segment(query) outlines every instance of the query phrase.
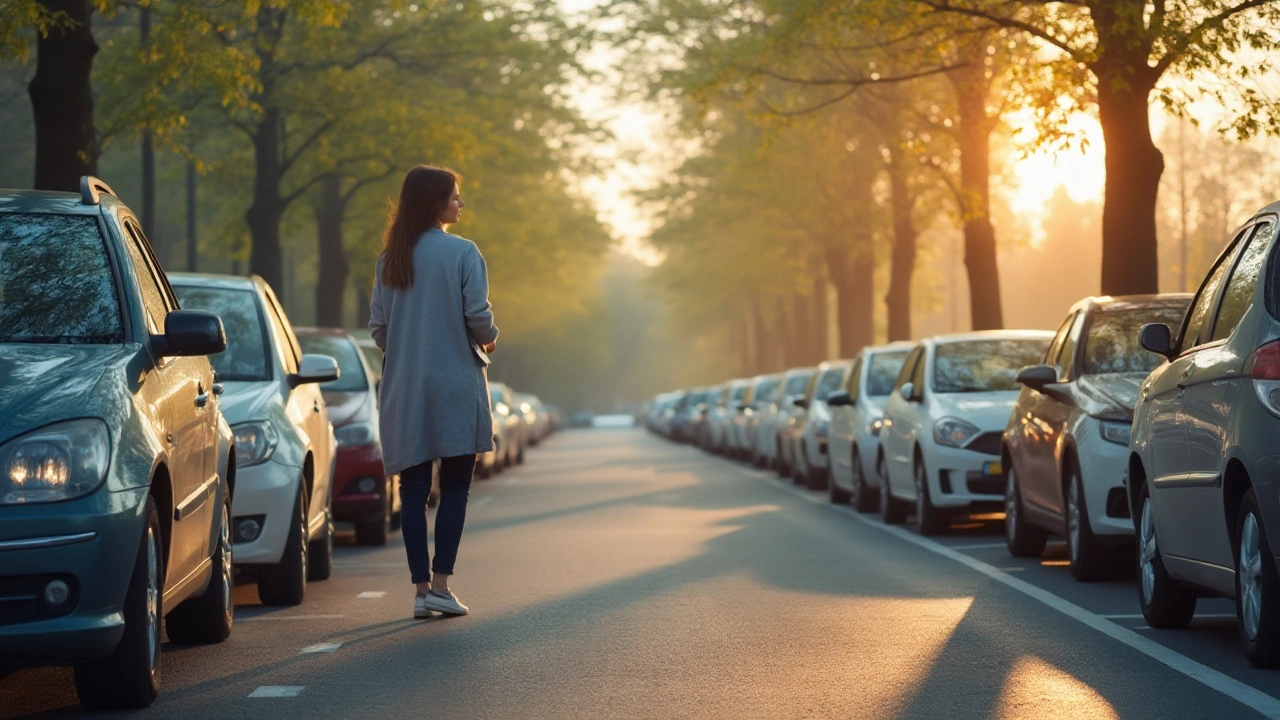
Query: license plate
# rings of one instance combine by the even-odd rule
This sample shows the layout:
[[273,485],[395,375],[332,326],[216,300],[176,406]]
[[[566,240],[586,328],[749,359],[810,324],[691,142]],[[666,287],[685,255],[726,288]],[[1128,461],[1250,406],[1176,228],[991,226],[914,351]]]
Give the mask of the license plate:
[[1002,461],[989,461],[984,463],[983,468],[983,474],[986,476],[998,476],[1003,474]]

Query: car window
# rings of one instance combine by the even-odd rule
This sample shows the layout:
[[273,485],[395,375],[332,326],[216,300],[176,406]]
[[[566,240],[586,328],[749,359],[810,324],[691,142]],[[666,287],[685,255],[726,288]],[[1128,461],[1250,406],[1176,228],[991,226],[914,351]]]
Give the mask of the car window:
[[281,361],[287,373],[297,373],[300,361],[300,349],[296,347],[296,341],[291,342],[291,334],[287,329],[287,324],[283,321],[282,316],[275,306],[269,294],[264,293],[267,321],[275,340]]
[[1097,311],[1091,317],[1086,336],[1080,374],[1087,375],[1142,372],[1149,373],[1164,362],[1164,358],[1148,351],[1141,347],[1138,340],[1142,326],[1149,323],[1160,323],[1172,327],[1178,325],[1186,311],[1182,305],[1159,306]]
[[919,399],[923,397],[925,386],[925,376],[927,351],[922,347],[920,357],[915,365],[911,377],[911,381],[914,385],[913,392],[913,398]]
[[1019,369],[1037,363],[1044,355],[1050,342],[1047,338],[1043,340],[1027,339],[1006,339],[976,340],[940,343],[935,350],[933,379],[934,393],[1013,391],[1020,389],[1014,377]]
[[866,382],[866,394],[875,397],[886,396],[892,392],[895,380],[908,356],[909,350],[876,353],[871,356],[870,364],[868,368]]
[[164,326],[164,319],[169,309],[166,305],[165,294],[160,283],[154,274],[143,246],[140,234],[131,223],[126,222],[127,237],[125,243],[138,278],[144,309],[149,330],[153,334],[162,334]]
[[776,378],[770,378],[761,381],[752,394],[753,401],[764,402],[772,402],[776,401],[776,392],[780,385],[780,380]]
[[841,383],[844,378],[844,374],[847,368],[842,366],[829,368],[818,377],[813,397],[818,400],[824,400],[832,393],[840,389]]
[[1208,340],[1201,337],[1219,288],[1235,254],[1234,247],[1241,236],[1237,236],[1229,250],[1221,255],[1194,298],[1179,337],[1178,346],[1180,351],[1186,351]]
[[742,401],[750,387],[747,385],[740,385],[733,388],[729,398],[732,403],[737,403]]
[[366,391],[369,387],[358,347],[350,338],[338,335],[316,335],[299,337],[299,342],[303,352],[332,356],[339,366],[340,374],[338,379],[320,385],[321,391],[352,392]]
[[864,362],[860,355],[855,361],[850,371],[849,377],[846,388],[852,400],[856,401],[861,391],[862,381],[861,375]]
[[794,375],[787,379],[782,397],[803,394],[807,388],[814,375],[812,372],[808,372]]
[[15,213],[0,213],[0,343],[114,344],[125,341],[115,278],[103,236],[95,218],[87,216]]
[[923,352],[922,348],[918,347],[911,350],[899,372],[894,384],[894,389],[899,388],[909,381],[910,383],[916,367],[920,362],[920,357]]
[[1044,360],[1044,364],[1050,365],[1054,365],[1060,353],[1061,347],[1069,332],[1076,317],[1075,313],[1071,313],[1066,319],[1057,331],[1047,350]]
[[266,381],[271,379],[271,365],[268,361],[266,330],[255,292],[251,290],[179,284],[173,287],[183,308],[209,311],[222,319],[228,345],[224,352],[208,357],[220,381]]
[[1058,354],[1054,361],[1059,370],[1060,378],[1071,378],[1074,367],[1077,347],[1083,319],[1083,313],[1077,313],[1071,318],[1072,322],[1063,338]]
[[1273,223],[1263,222],[1257,225],[1254,233],[1240,254],[1239,259],[1227,282],[1213,327],[1211,341],[1226,339],[1238,324],[1253,301],[1254,293],[1268,254],[1273,234]]

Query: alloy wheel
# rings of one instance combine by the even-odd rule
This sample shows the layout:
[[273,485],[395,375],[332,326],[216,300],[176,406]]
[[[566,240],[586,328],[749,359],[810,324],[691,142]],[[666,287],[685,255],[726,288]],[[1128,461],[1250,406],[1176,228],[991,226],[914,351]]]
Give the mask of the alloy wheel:
[[1252,640],[1257,638],[1261,623],[1262,583],[1262,562],[1260,544],[1260,533],[1256,517],[1252,512],[1246,516],[1241,532],[1238,569],[1243,628],[1248,638]]
[[916,495],[916,510],[917,524],[923,524],[926,507],[924,476],[921,466],[917,465],[914,480]]
[[146,603],[148,628],[147,643],[149,667],[147,667],[153,679],[158,671],[159,663],[160,637],[161,632],[160,601],[161,593],[159,564],[154,530],[149,527],[147,531],[147,580]]
[[222,521],[219,539],[220,570],[222,577],[223,606],[229,616],[234,616],[234,603],[232,598],[234,581],[233,574],[234,574],[231,537],[230,532],[230,517],[228,507],[224,502],[222,513]]
[[1153,596],[1156,577],[1155,563],[1158,553],[1158,548],[1155,533],[1150,498],[1144,498],[1140,524],[1140,535],[1139,539],[1141,588],[1144,602],[1150,603]]
[[305,505],[304,503],[299,503],[300,507],[300,514],[299,521],[301,524],[301,533],[302,541],[300,544],[302,578],[308,578],[308,573],[309,525]]
[[1006,513],[1005,526],[1006,535],[1010,543],[1014,541],[1016,524],[1018,519],[1018,508],[1016,476],[1011,465],[1006,472],[1007,478],[1007,483],[1005,503],[1005,515]]
[[1067,501],[1068,527],[1068,540],[1070,548],[1070,556],[1073,561],[1079,558],[1081,523],[1079,493],[1080,495],[1080,485],[1078,476],[1073,475],[1070,482]]

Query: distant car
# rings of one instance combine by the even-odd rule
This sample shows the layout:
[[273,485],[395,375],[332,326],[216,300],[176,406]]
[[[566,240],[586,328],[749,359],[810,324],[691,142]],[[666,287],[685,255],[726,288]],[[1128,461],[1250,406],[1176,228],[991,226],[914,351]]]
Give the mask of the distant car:
[[499,382],[489,382],[490,392],[491,408],[494,415],[497,428],[495,435],[495,450],[498,462],[504,468],[511,467],[524,462],[527,439],[527,429],[511,389],[506,384]]
[[831,395],[827,401],[832,411],[829,446],[830,479],[829,494],[832,503],[852,503],[859,512],[870,512],[879,508],[880,469],[875,466],[878,458],[884,404],[890,394],[903,363],[913,347],[913,343],[895,343],[863,349],[855,359],[844,390]]
[[1277,289],[1276,227],[1279,203],[1264,208],[1239,229],[1213,266],[1195,296],[1175,338],[1166,324],[1144,326],[1139,337],[1143,347],[1168,359],[1150,375],[1139,390],[1129,448],[1128,489],[1138,540],[1139,599],[1146,624],[1156,628],[1185,627],[1193,617],[1198,596],[1221,596],[1235,599],[1238,637],[1249,661],[1260,668],[1280,666],[1280,553],[1280,505],[1277,501],[1277,438],[1280,432],[1280,304]]
[[1168,295],[1086,298],[1073,306],[1040,364],[1023,369],[1017,377],[1023,387],[1005,432],[1002,463],[1006,476],[1006,538],[1009,550],[1014,556],[1033,557],[1042,554],[1048,532],[1066,537],[1071,572],[1079,580],[1099,580],[1109,576],[1117,557],[1131,551],[1134,530],[1123,486],[1133,409],[1141,382],[1164,359],[1138,346],[1139,329],[1150,322],[1178,325],[1191,298],[1190,294]]
[[826,398],[844,386],[852,362],[848,360],[836,360],[821,363],[804,396],[793,403],[804,412],[797,417],[797,421],[788,435],[792,443],[790,455],[793,459],[792,477],[796,483],[806,485],[809,489],[820,490],[827,488],[829,479],[828,448],[831,414]]
[[589,428],[593,426],[594,414],[587,411],[578,411],[573,413],[570,419],[570,427],[579,428]]
[[99,179],[85,177],[79,194],[0,190],[0,466],[5,469],[0,478],[0,668],[72,664],[80,703],[91,708],[140,708],[151,704],[159,692],[163,621],[174,643],[217,643],[228,637],[233,624],[231,510],[237,463],[209,355],[222,352],[227,343],[220,320],[212,313],[181,309],[135,215]]
[[530,445],[536,445],[542,440],[549,435],[551,430],[549,416],[543,407],[541,402],[536,396],[526,393],[516,393],[515,398],[525,419],[525,423],[528,428],[528,441]]
[[746,378],[731,381],[724,385],[716,397],[712,399],[709,415],[706,449],[717,454],[729,454],[732,446],[733,420],[742,413],[741,404],[752,382]]
[[791,447],[788,436],[789,428],[796,423],[803,410],[795,405],[795,400],[802,398],[816,373],[816,367],[787,370],[774,398],[769,402],[766,416],[761,420],[760,433],[756,441],[761,453],[768,458],[767,464],[771,464],[780,477],[792,478]]
[[1046,331],[987,331],[939,336],[923,340],[910,353],[885,404],[880,454],[885,471],[881,491],[881,509],[886,523],[902,522],[914,504],[917,530],[925,536],[948,530],[953,510],[1003,508],[1005,479],[1000,463],[1003,432],[1008,423],[1019,389],[1015,376],[1019,369],[1041,361],[1054,334]]
[[362,545],[385,546],[391,532],[399,527],[401,507],[398,475],[385,476],[381,446],[376,378],[354,338],[341,329],[295,327],[303,353],[332,356],[337,362],[341,373],[339,379],[320,385],[334,431],[337,447],[332,504],[335,521],[354,523],[357,542]]
[[565,425],[565,419],[559,407],[553,404],[546,404],[545,408],[548,414],[552,431],[562,430]]
[[757,466],[764,466],[766,457],[759,452],[756,441],[761,421],[767,415],[783,378],[781,374],[759,375],[752,379],[748,391],[738,409],[738,414],[734,416],[732,425],[731,442],[732,453],[737,457],[749,460]]
[[169,276],[181,304],[218,314],[227,328],[227,351],[212,358],[214,369],[225,388],[222,407],[234,434],[238,469],[232,513],[235,564],[256,569],[258,596],[265,605],[297,605],[304,601],[306,581],[327,579],[332,571],[333,525],[331,491],[337,444],[319,383],[340,379],[338,363],[331,356],[303,354],[298,340],[272,289],[262,278],[175,273]]

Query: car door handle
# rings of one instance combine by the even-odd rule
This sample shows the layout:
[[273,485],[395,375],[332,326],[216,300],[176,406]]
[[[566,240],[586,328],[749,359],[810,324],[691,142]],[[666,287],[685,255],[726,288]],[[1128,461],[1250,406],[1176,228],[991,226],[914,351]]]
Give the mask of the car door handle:
[[218,382],[214,382],[211,389],[215,396],[221,396],[224,391],[224,386]]

